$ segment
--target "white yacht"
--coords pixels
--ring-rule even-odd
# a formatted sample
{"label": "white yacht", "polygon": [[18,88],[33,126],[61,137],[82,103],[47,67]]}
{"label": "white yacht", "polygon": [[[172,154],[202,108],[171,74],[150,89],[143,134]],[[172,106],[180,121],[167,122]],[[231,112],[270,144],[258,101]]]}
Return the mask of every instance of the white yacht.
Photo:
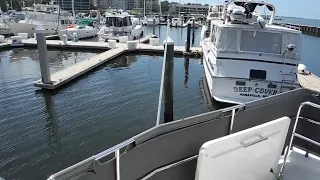
{"label": "white yacht", "polygon": [[[270,96],[293,89],[300,86],[297,82],[296,74],[301,55],[301,32],[283,27],[279,26],[273,25],[276,10],[274,6],[265,2],[258,2],[242,0],[231,0],[222,6],[222,13],[215,17],[216,12],[218,8],[209,8],[209,11],[214,10],[214,13],[209,12],[210,19],[203,28],[201,34],[201,44],[203,51],[203,61],[206,79],[211,95],[216,101],[230,103],[240,104],[249,101]],[[268,23],[260,15],[256,8],[265,6],[272,14]]]}
{"label": "white yacht", "polygon": [[172,18],[170,26],[175,27],[182,27],[183,26],[183,22],[182,18]]}
{"label": "white yacht", "polygon": [[134,25],[132,22],[131,17],[128,13],[124,12],[112,12],[114,13],[109,13],[105,16],[106,20],[105,26],[101,27],[101,28],[98,33],[99,37],[105,40],[111,39],[119,41],[122,41],[124,38],[124,41],[139,38],[143,36],[143,28],[141,25],[137,24]]}
{"label": "white yacht", "polygon": [[11,33],[11,29],[8,25],[6,21],[2,15],[2,12],[0,12],[0,35],[9,35]]}
{"label": "white yacht", "polygon": [[198,19],[194,18],[190,18],[187,22],[182,25],[185,27],[189,24],[191,24],[191,27],[193,27],[193,19],[194,21],[194,27],[197,28],[202,26],[200,21]]}
{"label": "white yacht", "polygon": [[157,25],[161,22],[159,22],[159,18],[153,17],[144,17],[144,19],[142,19],[142,24],[146,26],[153,26],[153,19],[155,19],[155,25]]}
{"label": "white yacht", "polygon": [[72,24],[73,24],[73,19],[71,13],[70,13],[66,11],[61,11],[59,6],[57,5],[34,4],[33,6],[33,10],[31,11],[26,11],[25,14],[25,20],[21,20],[17,23],[13,22],[9,22],[9,26],[11,27],[11,33],[15,34],[20,33],[28,33],[32,36],[34,35],[35,29],[38,25],[42,25],[44,28],[46,32],[46,34],[53,34],[58,32],[59,30],[64,29],[68,26]]}
{"label": "white yacht", "polygon": [[74,33],[76,33],[76,35],[77,39],[81,39],[88,38],[96,36],[99,31],[98,26],[96,19],[88,19],[84,18],[84,19],[77,20],[79,21],[74,25],[71,25],[66,28],[67,29],[61,30],[58,33],[60,39],[63,39],[63,35],[67,35],[67,40],[69,40],[73,38]]}

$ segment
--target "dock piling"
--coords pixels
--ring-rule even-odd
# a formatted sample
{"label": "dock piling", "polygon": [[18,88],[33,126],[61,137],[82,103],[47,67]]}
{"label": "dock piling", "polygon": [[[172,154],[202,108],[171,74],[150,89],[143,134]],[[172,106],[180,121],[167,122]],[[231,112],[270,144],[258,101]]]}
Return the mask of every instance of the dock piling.
{"label": "dock piling", "polygon": [[174,42],[169,36],[164,42],[164,46],[166,42],[167,44],[167,49],[165,65],[164,80],[164,123],[172,122],[173,120],[173,79],[174,61],[173,63],[174,55]]}
{"label": "dock piling", "polygon": [[192,24],[193,22],[192,27],[192,45],[194,45],[195,35],[195,18],[193,18]]}
{"label": "dock piling", "polygon": [[45,84],[50,84],[51,82],[49,66],[48,60],[47,47],[45,33],[45,29],[40,25],[35,29],[36,33],[37,45],[38,49],[39,59],[41,73],[42,81]]}
{"label": "dock piling", "polygon": [[189,22],[187,25],[187,37],[186,48],[186,52],[190,52],[190,41],[191,29],[191,25]]}
{"label": "dock piling", "polygon": [[153,18],[153,33],[155,36],[155,29],[156,21],[154,20],[156,20],[154,16]]}

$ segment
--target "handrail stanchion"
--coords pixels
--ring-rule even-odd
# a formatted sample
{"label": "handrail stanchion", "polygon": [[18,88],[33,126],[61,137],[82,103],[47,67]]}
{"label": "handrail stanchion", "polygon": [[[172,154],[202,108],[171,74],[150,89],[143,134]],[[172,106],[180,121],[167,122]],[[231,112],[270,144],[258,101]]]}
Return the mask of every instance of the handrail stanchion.
{"label": "handrail stanchion", "polygon": [[236,108],[235,108],[233,109],[232,109],[231,122],[230,120],[229,134],[233,133],[232,132],[233,126],[235,116],[235,112]]}
{"label": "handrail stanchion", "polygon": [[[164,78],[165,66],[166,62],[167,46],[168,43],[166,41],[164,49],[164,55],[162,71],[160,86],[159,100],[158,102],[157,119],[156,125],[158,126],[160,123],[160,117],[162,101],[163,93]],[[167,27],[166,38],[168,38],[169,34],[169,19],[167,22]]]}
{"label": "handrail stanchion", "polygon": [[115,151],[116,165],[116,179],[119,180],[120,180],[120,148]]}
{"label": "handrail stanchion", "polygon": [[279,173],[279,176],[283,176],[284,167],[285,167],[290,150],[291,149],[294,137],[296,136],[314,144],[318,145],[319,143],[310,139],[295,133],[296,129],[299,119],[302,107],[304,107],[306,105],[312,106],[312,107],[320,109],[320,105],[314,103],[307,101],[309,102],[305,102],[301,103],[300,108],[299,106],[298,112],[296,116],[295,123],[293,127],[293,129],[289,143],[288,147],[287,145],[287,151],[286,149],[284,160]]}

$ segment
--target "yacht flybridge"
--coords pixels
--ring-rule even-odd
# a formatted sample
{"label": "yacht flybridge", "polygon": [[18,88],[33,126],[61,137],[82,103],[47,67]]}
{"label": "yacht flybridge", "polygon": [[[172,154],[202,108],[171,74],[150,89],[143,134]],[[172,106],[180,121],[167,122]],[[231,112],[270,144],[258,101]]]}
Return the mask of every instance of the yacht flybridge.
{"label": "yacht flybridge", "polygon": [[[274,6],[268,3],[260,1],[232,0],[224,4],[209,8],[207,23],[203,27],[201,34],[201,45],[203,49],[203,62],[205,71],[205,75],[211,96],[217,101],[229,103],[239,104],[287,91],[298,87],[296,74],[301,55],[301,32],[283,27],[274,25],[273,22],[276,10]],[[258,12],[259,7],[264,7],[273,13],[267,23]]]}

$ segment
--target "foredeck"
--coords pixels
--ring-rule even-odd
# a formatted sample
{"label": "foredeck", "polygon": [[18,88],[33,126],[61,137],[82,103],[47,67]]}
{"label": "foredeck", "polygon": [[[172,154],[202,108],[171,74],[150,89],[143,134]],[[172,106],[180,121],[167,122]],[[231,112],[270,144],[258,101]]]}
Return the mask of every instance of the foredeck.
{"label": "foredeck", "polygon": [[299,84],[303,87],[314,91],[320,92],[320,78],[313,74],[302,74],[298,73],[297,75]]}

